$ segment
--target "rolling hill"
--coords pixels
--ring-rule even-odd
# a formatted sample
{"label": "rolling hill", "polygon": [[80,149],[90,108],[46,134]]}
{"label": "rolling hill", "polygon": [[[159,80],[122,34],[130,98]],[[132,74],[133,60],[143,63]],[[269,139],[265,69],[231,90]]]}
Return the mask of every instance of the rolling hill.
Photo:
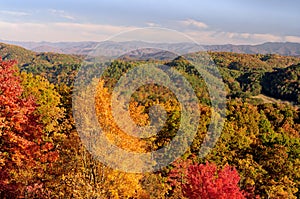
{"label": "rolling hill", "polygon": [[[192,43],[179,43],[175,44],[161,43],[149,43],[140,41],[120,42],[107,41],[101,42],[59,42],[55,43],[47,42],[27,42],[5,41],[2,40],[2,42],[17,45],[36,52],[51,52],[69,54],[79,54],[84,55],[88,54],[96,48],[105,48],[108,55],[114,55],[122,50],[123,51],[130,51],[137,48],[154,48],[167,49],[172,52],[177,52],[181,50],[186,50],[195,48],[196,45]],[[292,43],[288,42],[284,43],[280,42],[269,42],[264,44],[254,45],[233,45],[229,44],[225,45],[200,45],[204,50],[216,52],[230,52],[250,54],[276,54],[288,56],[300,56],[300,43]]]}
{"label": "rolling hill", "polygon": [[[278,99],[287,100],[299,103],[299,91],[300,79],[299,74],[300,62],[300,58],[292,56],[286,56],[270,54],[245,54],[229,52],[209,52],[212,59],[219,68],[224,80],[229,90],[229,96],[233,98],[240,97],[245,98],[262,94]],[[64,83],[68,85],[72,84],[76,75],[77,71],[81,66],[84,56],[73,55],[54,53],[37,53],[18,46],[8,44],[0,43],[0,57],[6,60],[14,59],[18,61],[18,65],[21,70],[41,75],[48,79],[52,83],[57,84]],[[176,54],[158,49],[145,48],[132,51],[119,57],[119,61],[139,62],[140,61],[150,60],[169,64],[178,57]],[[103,51],[107,46],[107,53],[113,55],[118,54],[111,43],[107,43],[101,47]],[[131,42],[127,45],[130,50],[140,44]],[[169,45],[170,49],[178,48],[180,44]],[[185,44],[186,51],[191,46]],[[178,65],[185,66],[184,62]]]}

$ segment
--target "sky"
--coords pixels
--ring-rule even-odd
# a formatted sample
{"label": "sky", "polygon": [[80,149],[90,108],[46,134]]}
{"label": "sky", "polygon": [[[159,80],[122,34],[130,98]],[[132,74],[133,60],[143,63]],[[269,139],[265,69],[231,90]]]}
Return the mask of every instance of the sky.
{"label": "sky", "polygon": [[[74,42],[85,41],[102,41],[113,38],[124,32],[133,31],[129,39],[143,40],[146,36],[150,40],[162,42],[168,38],[176,38],[174,30],[179,32],[202,44],[258,44],[266,42],[300,42],[300,0],[253,0],[249,1],[241,0],[152,0],[45,0],[1,0],[0,13],[0,39],[12,41],[48,41],[53,42],[70,41]],[[135,29],[150,27],[158,31],[157,34],[144,34],[140,32],[133,33]],[[161,28],[173,30],[167,34],[159,33]]]}

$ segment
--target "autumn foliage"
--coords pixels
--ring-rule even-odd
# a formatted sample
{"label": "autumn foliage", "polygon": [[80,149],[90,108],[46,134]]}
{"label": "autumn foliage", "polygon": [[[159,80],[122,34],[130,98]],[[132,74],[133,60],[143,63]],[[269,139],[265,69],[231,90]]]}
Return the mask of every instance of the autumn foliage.
{"label": "autumn foliage", "polygon": [[20,83],[20,79],[17,75],[17,71],[15,67],[16,61],[4,61],[0,60],[0,139],[0,167],[1,171],[0,176],[0,194],[1,198],[12,197],[17,197],[27,192],[28,195],[32,194],[31,191],[31,187],[41,187],[42,183],[37,179],[42,178],[43,171],[48,163],[54,162],[58,157],[57,152],[51,151],[53,148],[53,144],[49,142],[45,142],[42,129],[43,127],[39,121],[39,116],[35,112],[37,105],[33,97],[22,98],[22,94],[23,90]]}
{"label": "autumn foliage", "polygon": [[169,180],[174,187],[180,185],[184,196],[191,199],[225,199],[229,198],[236,199],[244,199],[245,197],[240,189],[238,185],[240,178],[238,172],[234,168],[227,165],[222,169],[218,169],[216,165],[212,163],[201,164],[195,163],[192,164],[191,161],[181,161],[174,163],[175,168],[170,172],[169,176]]}
{"label": "autumn foliage", "polygon": [[[299,58],[273,55],[250,55],[231,53],[209,53],[220,70],[228,92],[226,108],[226,121],[216,144],[205,157],[199,157],[204,137],[212,135],[208,131],[212,110],[204,80],[188,62],[182,58],[171,61],[154,61],[168,66],[180,72],[192,86],[199,100],[199,106],[201,115],[197,132],[193,141],[179,160],[157,172],[136,174],[117,171],[102,163],[92,154],[75,127],[72,104],[74,100],[74,81],[80,62],[79,57],[47,53],[26,53],[25,48],[16,56],[8,56],[0,53],[5,58],[17,58],[19,62],[0,60],[0,199],[17,198],[61,198],[65,199],[82,198],[139,198],[147,199],[210,198],[245,198],[250,199],[259,198],[300,199],[300,111],[299,107],[287,102],[278,101],[278,99],[290,99],[296,102],[299,83]],[[166,147],[175,136],[180,125],[188,126],[180,123],[181,105],[174,94],[167,88],[154,84],[145,85],[137,89],[131,97],[128,109],[131,118],[137,126],[151,125],[151,106],[160,105],[166,112],[165,124],[155,136],[141,139],[120,128],[119,123],[127,127],[128,121],[121,118],[116,120],[112,112],[112,93],[119,79],[128,71],[146,62],[116,60],[103,72],[103,77],[86,83],[83,94],[90,94],[92,85],[96,88],[94,95],[96,116],[108,141],[112,144],[127,151],[139,153],[148,153]],[[145,165],[136,158],[126,161],[109,151],[112,164],[119,164],[132,170]],[[77,112],[80,116],[91,112],[83,97]],[[84,138],[91,143],[95,143],[97,136],[86,133]],[[94,64],[88,74],[92,74],[101,67]],[[96,148],[97,154],[102,155],[108,151]],[[87,121],[93,131],[95,126]],[[275,98],[266,98],[268,93]],[[161,156],[157,160],[167,157]],[[160,163],[153,161],[153,165]]]}

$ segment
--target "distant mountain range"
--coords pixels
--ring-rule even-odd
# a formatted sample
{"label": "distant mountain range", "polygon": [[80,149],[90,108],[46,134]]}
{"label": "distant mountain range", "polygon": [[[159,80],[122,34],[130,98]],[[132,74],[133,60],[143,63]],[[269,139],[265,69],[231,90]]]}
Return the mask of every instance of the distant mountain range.
{"label": "distant mountain range", "polygon": [[[76,54],[85,55],[89,54],[94,51],[95,47],[99,53],[99,51],[105,53],[106,56],[115,56],[120,55],[120,53],[133,51],[134,50],[144,48],[149,48],[162,49],[177,53],[186,52],[199,51],[200,47],[192,43],[150,43],[139,41],[117,42],[110,41],[98,42],[60,42],[56,43],[46,42],[24,42],[6,41],[0,40],[0,42],[17,45],[36,52],[51,52],[67,54]],[[252,54],[276,54],[290,56],[300,56],[300,43],[292,43],[288,42],[284,43],[278,42],[269,42],[264,44],[256,45],[233,45],[229,44],[225,45],[205,45],[201,46],[201,50],[220,52],[230,52]]]}

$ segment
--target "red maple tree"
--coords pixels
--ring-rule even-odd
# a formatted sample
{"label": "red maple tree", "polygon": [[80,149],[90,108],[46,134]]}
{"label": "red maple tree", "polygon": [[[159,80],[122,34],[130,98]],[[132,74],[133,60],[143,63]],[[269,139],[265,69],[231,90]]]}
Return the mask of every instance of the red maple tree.
{"label": "red maple tree", "polygon": [[43,136],[42,126],[39,120],[39,116],[35,112],[37,105],[35,102],[34,98],[22,98],[22,94],[23,90],[21,86],[21,81],[18,75],[18,71],[15,66],[17,62],[13,61],[3,61],[0,57],[0,171],[0,198],[9,198],[19,196],[25,192],[27,187],[35,183],[37,178],[43,173],[43,164],[55,161],[58,157],[58,153],[52,150],[53,148],[53,144],[48,142],[49,143],[43,141]]}
{"label": "red maple tree", "polygon": [[243,193],[240,189],[238,185],[240,178],[238,172],[234,168],[227,165],[222,169],[218,170],[216,165],[212,163],[200,164],[191,164],[191,161],[181,161],[174,164],[175,168],[170,172],[169,177],[170,182],[174,185],[181,185],[182,191],[184,196],[188,198],[195,199],[229,199],[227,198],[236,199],[242,199],[246,198]]}

